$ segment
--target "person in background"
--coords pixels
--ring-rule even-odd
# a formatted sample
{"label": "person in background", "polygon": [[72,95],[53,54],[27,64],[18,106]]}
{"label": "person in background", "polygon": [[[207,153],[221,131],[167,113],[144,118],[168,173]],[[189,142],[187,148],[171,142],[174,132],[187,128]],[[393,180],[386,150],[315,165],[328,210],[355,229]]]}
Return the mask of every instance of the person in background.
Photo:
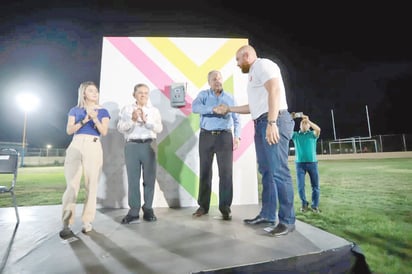
{"label": "person in background", "polygon": [[314,212],[319,213],[319,196],[320,194],[319,177],[317,155],[316,151],[317,141],[320,135],[321,128],[309,119],[308,115],[302,115],[302,119],[300,123],[300,130],[294,132],[292,138],[295,148],[295,157],[296,173],[298,192],[302,203],[301,212],[306,212],[309,208],[309,203],[306,198],[305,191],[305,176],[307,172],[309,174],[312,190],[312,197],[311,208]]}
{"label": "person in background", "polygon": [[78,92],[78,105],[69,109],[66,131],[68,135],[73,135],[72,140],[67,149],[64,164],[64,173],[67,186],[62,198],[62,216],[63,228],[59,234],[63,239],[74,235],[69,226],[74,223],[76,203],[82,177],[83,175],[86,194],[82,216],[82,232],[85,233],[92,231],[92,223],[95,217],[97,200],[97,190],[98,184],[102,170],[103,160],[103,154],[100,136],[104,136],[107,134],[110,117],[108,110],[99,105],[99,92],[95,82],[88,81],[80,84]]}
{"label": "person in background", "polygon": [[118,131],[124,135],[126,142],[124,149],[126,166],[128,181],[128,203],[130,208],[127,214],[121,221],[122,224],[138,223],[141,204],[140,179],[143,174],[143,194],[144,202],[142,208],[144,221],[153,222],[157,220],[152,207],[154,195],[157,169],[157,144],[156,140],[157,136],[163,129],[160,112],[157,108],[149,104],[149,95],[150,89],[146,84],[140,83],[134,86],[133,96],[136,101],[122,108],[117,126]]}
{"label": "person in background", "polygon": [[[222,214],[223,220],[231,220],[231,207],[233,195],[233,150],[238,148],[240,141],[240,121],[237,113],[221,115],[216,113],[216,108],[219,104],[236,105],[233,96],[229,93],[223,90],[223,80],[221,71],[213,70],[208,73],[208,81],[210,88],[199,92],[192,104],[192,112],[200,114],[199,154],[200,162],[198,203],[199,207],[193,215],[199,217],[208,213],[210,204],[212,185],[212,166],[215,154],[217,162],[219,175],[219,209]],[[234,139],[233,141],[232,127],[234,131]]]}
{"label": "person in background", "polygon": [[234,112],[244,114],[250,113],[254,123],[255,132],[254,139],[258,170],[262,177],[262,206],[258,215],[254,218],[243,220],[247,224],[253,225],[262,224],[271,224],[264,230],[273,236],[285,235],[295,230],[294,193],[292,178],[288,165],[289,145],[295,124],[288,110],[287,100],[284,85],[279,66],[271,60],[264,58],[258,58],[255,49],[248,44],[239,48],[236,53],[237,64],[243,73],[248,73],[248,83],[247,88],[248,104],[240,106],[231,106],[219,105],[218,113]]}

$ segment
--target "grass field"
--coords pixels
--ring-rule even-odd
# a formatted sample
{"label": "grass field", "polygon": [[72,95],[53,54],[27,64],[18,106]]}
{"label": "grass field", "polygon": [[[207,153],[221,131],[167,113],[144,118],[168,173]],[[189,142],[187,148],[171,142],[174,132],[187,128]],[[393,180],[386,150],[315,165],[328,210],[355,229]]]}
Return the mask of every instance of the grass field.
{"label": "grass field", "polygon": [[[375,273],[412,273],[412,158],[401,158],[399,159],[369,159],[347,160],[320,160],[319,165],[321,188],[320,208],[322,212],[318,214],[310,212],[302,213],[298,211],[300,204],[295,185],[295,205],[298,219],[355,243],[360,247],[365,256],[371,270]],[[60,204],[65,185],[62,167],[19,168],[18,183],[16,189],[17,199],[20,206],[49,205]],[[11,196],[0,195],[0,207],[11,206]],[[307,176],[307,197],[311,197],[309,180]],[[291,161],[290,168],[295,182],[295,167]],[[80,191],[79,202],[84,199],[84,191]]]}

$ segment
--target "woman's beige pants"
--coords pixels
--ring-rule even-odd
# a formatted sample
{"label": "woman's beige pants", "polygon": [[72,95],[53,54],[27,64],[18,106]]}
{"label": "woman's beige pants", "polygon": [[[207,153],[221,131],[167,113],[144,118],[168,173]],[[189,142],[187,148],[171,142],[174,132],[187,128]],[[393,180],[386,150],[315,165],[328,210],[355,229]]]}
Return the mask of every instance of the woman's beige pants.
{"label": "woman's beige pants", "polygon": [[99,137],[85,134],[81,134],[77,135],[74,135],[72,141],[66,151],[66,155],[64,165],[64,172],[67,186],[62,198],[62,219],[64,227],[74,223],[76,203],[81,181],[83,175],[86,194],[82,216],[82,220],[83,224],[91,223],[95,218],[97,198],[97,187],[102,169],[103,159],[103,155],[101,143]]}

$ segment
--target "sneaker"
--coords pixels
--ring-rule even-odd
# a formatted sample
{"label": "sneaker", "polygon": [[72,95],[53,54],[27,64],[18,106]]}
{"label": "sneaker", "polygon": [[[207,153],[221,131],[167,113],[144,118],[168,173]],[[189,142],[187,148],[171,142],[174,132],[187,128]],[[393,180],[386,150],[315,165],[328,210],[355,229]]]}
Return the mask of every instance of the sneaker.
{"label": "sneaker", "polygon": [[316,213],[320,213],[322,211],[317,207],[311,207],[312,212]]}
{"label": "sneaker", "polygon": [[269,233],[274,230],[275,226],[274,225],[272,226],[268,226],[263,229],[265,232]]}
{"label": "sneaker", "polygon": [[286,235],[290,232],[294,231],[295,230],[295,226],[294,224],[288,225],[282,224],[284,223],[279,223],[277,226],[273,227],[273,229],[272,230],[268,232],[271,236],[280,237],[278,236]]}
{"label": "sneaker", "polygon": [[307,201],[300,209],[301,212],[305,212],[308,211],[309,207],[309,203]]}
{"label": "sneaker", "polygon": [[75,235],[74,234],[71,229],[67,226],[66,226],[59,232],[59,236],[63,239],[66,239],[71,237]]}
{"label": "sneaker", "polygon": [[139,216],[135,216],[127,215],[122,219],[121,223],[124,224],[130,224],[139,223]]}
{"label": "sneaker", "polygon": [[84,233],[88,233],[88,232],[92,231],[92,224],[90,223],[87,223],[83,224],[82,228],[82,232]]}
{"label": "sneaker", "polygon": [[254,225],[265,224],[274,225],[275,223],[275,221],[272,221],[262,217],[259,215],[258,214],[255,218],[251,219],[244,219],[243,222],[250,225]]}

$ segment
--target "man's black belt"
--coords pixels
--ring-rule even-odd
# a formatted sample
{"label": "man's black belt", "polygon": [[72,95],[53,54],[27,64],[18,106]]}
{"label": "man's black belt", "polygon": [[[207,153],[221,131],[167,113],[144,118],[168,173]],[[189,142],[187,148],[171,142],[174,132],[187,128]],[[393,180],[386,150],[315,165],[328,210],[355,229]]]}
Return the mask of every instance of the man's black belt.
{"label": "man's black belt", "polygon": [[149,138],[147,139],[128,139],[127,142],[142,143],[150,143],[155,139]]}
{"label": "man's black belt", "polygon": [[202,132],[214,135],[220,135],[222,133],[230,133],[231,131],[230,129],[218,130],[208,130],[201,128],[201,132]]}

